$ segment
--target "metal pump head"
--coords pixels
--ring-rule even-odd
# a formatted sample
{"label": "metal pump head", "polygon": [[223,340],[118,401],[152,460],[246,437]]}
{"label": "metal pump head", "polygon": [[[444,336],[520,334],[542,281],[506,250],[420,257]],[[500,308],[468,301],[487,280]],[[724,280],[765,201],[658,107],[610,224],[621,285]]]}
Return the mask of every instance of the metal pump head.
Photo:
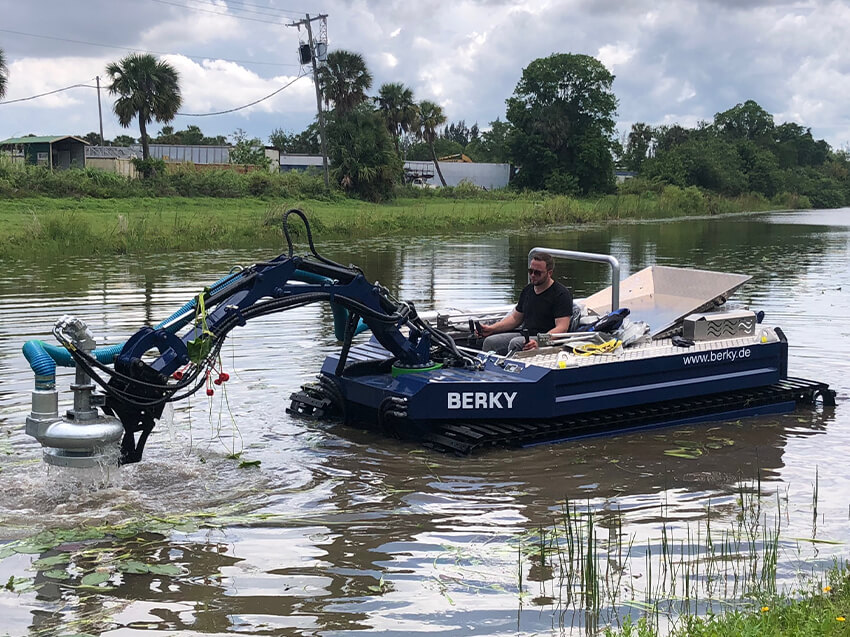
{"label": "metal pump head", "polygon": [[[44,448],[44,459],[48,464],[77,468],[88,468],[105,464],[111,457],[109,450],[123,437],[124,427],[117,418],[100,414],[97,409],[101,396],[93,395],[94,385],[86,372],[77,366],[75,380],[71,387],[74,398],[73,407],[61,418],[58,413],[58,393],[56,389],[36,389],[32,394],[32,410],[26,421],[26,432],[40,442]],[[58,320],[54,329],[62,333],[79,350],[89,352],[95,348],[95,340],[84,321],[67,315]]]}

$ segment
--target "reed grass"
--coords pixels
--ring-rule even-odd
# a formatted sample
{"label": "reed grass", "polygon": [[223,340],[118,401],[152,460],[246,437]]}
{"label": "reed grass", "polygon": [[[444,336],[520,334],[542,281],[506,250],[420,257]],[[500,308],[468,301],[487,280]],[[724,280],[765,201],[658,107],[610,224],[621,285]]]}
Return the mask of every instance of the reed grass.
{"label": "reed grass", "polygon": [[316,238],[420,235],[454,232],[563,226],[580,224],[681,217],[728,212],[767,210],[781,207],[782,202],[745,198],[721,201],[693,190],[668,187],[660,193],[611,195],[590,200],[537,194],[483,193],[477,198],[456,197],[447,193],[442,197],[400,198],[386,204],[374,204],[351,199],[310,199],[296,198],[130,197],[113,199],[32,197],[0,199],[0,257],[57,256],[67,254],[119,254],[249,247],[282,247],[281,217],[286,210],[294,206],[308,213]]}
{"label": "reed grass", "polygon": [[[558,591],[554,609],[561,622],[579,616],[590,633],[604,628],[607,636],[646,637],[659,635],[832,634],[815,632],[813,626],[835,632],[843,629],[844,613],[850,611],[850,574],[845,563],[836,561],[829,571],[804,573],[800,570],[796,581],[778,586],[778,569],[781,557],[801,560],[799,542],[781,539],[783,519],[788,518],[780,494],[764,494],[760,477],[752,483],[739,483],[734,508],[713,506],[709,501],[701,518],[684,523],[670,519],[667,504],[662,502],[656,534],[643,541],[624,532],[624,515],[619,509],[595,510],[588,501],[584,506],[565,500],[551,525],[517,538],[519,549],[519,592],[523,595],[522,561],[551,569]],[[818,481],[817,473],[813,487],[813,531],[816,531]]]}

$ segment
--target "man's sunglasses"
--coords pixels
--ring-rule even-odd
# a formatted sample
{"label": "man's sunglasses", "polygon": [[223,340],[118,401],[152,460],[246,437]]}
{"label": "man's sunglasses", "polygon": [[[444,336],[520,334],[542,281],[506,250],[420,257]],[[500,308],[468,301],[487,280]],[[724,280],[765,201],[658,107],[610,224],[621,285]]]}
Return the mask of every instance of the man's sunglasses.
{"label": "man's sunglasses", "polygon": [[532,268],[528,268],[528,274],[531,275],[541,275],[545,274],[546,270],[540,270]]}

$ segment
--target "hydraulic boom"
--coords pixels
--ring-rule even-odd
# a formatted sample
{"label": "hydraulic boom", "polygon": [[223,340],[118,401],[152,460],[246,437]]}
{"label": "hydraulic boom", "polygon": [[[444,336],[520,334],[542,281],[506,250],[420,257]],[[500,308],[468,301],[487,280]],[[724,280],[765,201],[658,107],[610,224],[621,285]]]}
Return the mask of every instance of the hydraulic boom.
{"label": "hydraulic boom", "polygon": [[[124,431],[121,443],[121,463],[139,462],[146,441],[166,403],[188,397],[202,388],[228,333],[251,319],[318,302],[330,302],[334,308],[335,317],[344,327],[336,331],[344,342],[338,370],[342,374],[354,334],[368,327],[380,345],[392,354],[396,367],[411,369],[431,367],[434,348],[443,350],[442,365],[470,366],[476,363],[457,349],[452,339],[419,318],[412,304],[394,299],[385,287],[368,281],[357,266],[343,266],[316,253],[308,221],[301,211],[291,209],[284,214],[283,227],[289,251],[267,262],[261,262],[235,272],[208,288],[157,327],[143,327],[126,342],[114,358],[113,368],[94,352],[69,339],[66,330],[54,329],[54,334],[70,355],[76,369],[101,387],[106,394],[86,403],[102,405],[103,412],[119,419]],[[40,441],[51,448],[44,453],[46,461],[69,466],[86,466],[115,437],[91,436],[81,419],[70,412],[61,427],[65,441],[43,435]],[[288,218],[293,214],[303,219],[310,248],[308,256],[294,256]],[[41,429],[60,423],[57,415],[39,410]],[[74,450],[71,454],[60,452],[61,462],[55,461],[59,444]],[[36,391],[32,413],[36,414]],[[49,402],[40,396],[39,405]],[[35,426],[31,434],[39,439]]]}

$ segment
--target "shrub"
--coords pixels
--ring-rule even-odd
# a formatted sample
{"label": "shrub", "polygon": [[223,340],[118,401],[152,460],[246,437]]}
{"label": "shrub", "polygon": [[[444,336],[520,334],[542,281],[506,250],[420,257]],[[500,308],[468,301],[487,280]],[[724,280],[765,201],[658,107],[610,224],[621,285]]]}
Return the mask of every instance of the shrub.
{"label": "shrub", "polygon": [[694,186],[690,186],[686,188],[681,188],[677,186],[665,186],[662,192],[659,205],[662,211],[674,215],[694,215],[705,214],[707,211],[706,202],[700,190]]}
{"label": "shrub", "polygon": [[166,171],[166,164],[164,160],[157,158],[149,157],[145,159],[133,158],[132,162],[138,172],[145,178],[149,178],[164,174]]}

